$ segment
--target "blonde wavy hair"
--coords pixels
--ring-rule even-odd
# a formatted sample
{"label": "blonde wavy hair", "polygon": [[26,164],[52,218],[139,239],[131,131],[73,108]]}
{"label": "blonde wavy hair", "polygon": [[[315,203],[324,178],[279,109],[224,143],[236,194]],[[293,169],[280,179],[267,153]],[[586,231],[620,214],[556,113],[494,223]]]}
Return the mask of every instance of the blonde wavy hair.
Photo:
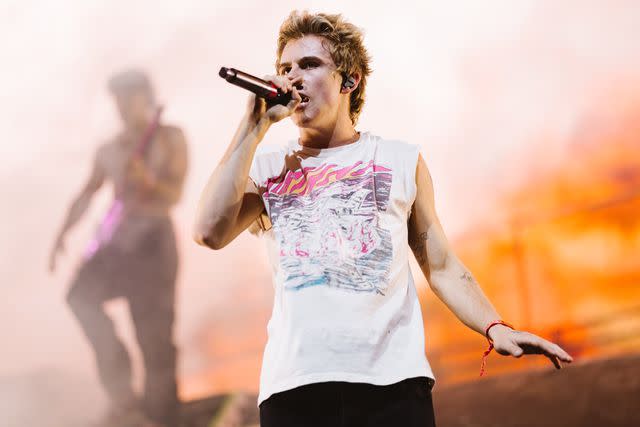
{"label": "blonde wavy hair", "polygon": [[310,13],[306,11],[300,11],[294,10],[282,24],[279,31],[277,46],[276,70],[279,70],[283,50],[289,41],[299,39],[306,35],[315,35],[323,37],[329,43],[322,43],[330,55],[338,70],[344,77],[358,72],[361,77],[360,84],[350,93],[350,116],[352,123],[356,123],[364,105],[367,78],[372,72],[370,65],[371,59],[363,43],[363,33],[359,28],[348,22],[339,14]]}

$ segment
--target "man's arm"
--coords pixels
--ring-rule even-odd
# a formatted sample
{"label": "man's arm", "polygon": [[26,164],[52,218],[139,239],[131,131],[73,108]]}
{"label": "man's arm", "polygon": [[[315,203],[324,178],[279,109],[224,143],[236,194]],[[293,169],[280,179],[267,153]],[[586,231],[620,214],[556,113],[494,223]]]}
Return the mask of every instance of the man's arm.
{"label": "man's arm", "polygon": [[[486,327],[492,322],[501,318],[469,271],[457,257],[448,242],[438,218],[435,209],[432,181],[425,163],[420,155],[416,172],[417,193],[409,223],[409,244],[432,290],[465,325],[483,335]],[[558,359],[564,362],[571,362],[573,358],[557,345],[528,332],[514,330],[502,325],[496,325],[490,329],[489,334],[497,353],[519,357],[523,354],[544,354],[559,368]]]}
{"label": "man's arm", "polygon": [[247,110],[228,148],[207,182],[199,201],[194,229],[194,238],[197,243],[215,249],[223,248],[252,223],[265,209],[258,190],[249,177],[250,168],[258,145],[272,124],[292,114],[301,99],[294,86],[297,80],[291,80],[283,76],[268,76],[264,79],[272,82],[285,92],[292,91],[292,99],[287,106],[277,105],[267,108],[264,100],[251,95],[247,106]]}
{"label": "man's arm", "polygon": [[90,203],[92,197],[103,184],[105,176],[104,171],[101,165],[102,149],[99,149],[94,160],[91,173],[89,178],[78,195],[74,199],[68,211],[63,224],[56,238],[49,260],[49,269],[52,273],[55,269],[57,255],[64,250],[64,240],[67,232],[76,224],[86,211]]}

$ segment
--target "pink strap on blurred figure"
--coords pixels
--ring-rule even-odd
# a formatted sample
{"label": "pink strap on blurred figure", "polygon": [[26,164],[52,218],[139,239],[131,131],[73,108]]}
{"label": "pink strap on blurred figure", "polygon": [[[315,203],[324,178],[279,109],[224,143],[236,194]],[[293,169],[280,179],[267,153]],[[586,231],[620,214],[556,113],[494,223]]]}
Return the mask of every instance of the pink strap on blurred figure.
{"label": "pink strap on blurred figure", "polygon": [[[85,249],[84,256],[85,261],[91,259],[101,247],[110,242],[117,228],[122,221],[124,210],[124,202],[120,199],[116,198],[105,215],[93,237]],[[142,157],[151,141],[153,136],[159,125],[160,117],[164,108],[161,105],[157,110],[153,119],[139,143],[133,155],[135,157]]]}

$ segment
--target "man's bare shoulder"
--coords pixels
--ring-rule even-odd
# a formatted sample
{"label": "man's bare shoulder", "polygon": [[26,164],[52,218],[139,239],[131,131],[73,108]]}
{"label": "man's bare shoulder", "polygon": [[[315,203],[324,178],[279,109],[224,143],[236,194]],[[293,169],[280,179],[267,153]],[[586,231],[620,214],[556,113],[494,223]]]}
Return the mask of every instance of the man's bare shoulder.
{"label": "man's bare shoulder", "polygon": [[183,131],[180,127],[173,125],[163,125],[160,127],[160,131],[166,141],[172,144],[182,145],[186,144],[186,139],[185,135]]}

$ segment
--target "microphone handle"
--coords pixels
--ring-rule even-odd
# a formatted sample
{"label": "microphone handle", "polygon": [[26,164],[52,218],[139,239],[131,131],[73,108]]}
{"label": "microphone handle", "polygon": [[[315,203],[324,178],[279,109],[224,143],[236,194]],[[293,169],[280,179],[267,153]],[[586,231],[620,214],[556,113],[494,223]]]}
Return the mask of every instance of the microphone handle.
{"label": "microphone handle", "polygon": [[283,93],[271,83],[259,78],[233,68],[222,67],[219,72],[220,77],[224,78],[228,82],[237,86],[241,87],[254,93],[259,97],[263,97],[269,106],[280,104],[286,106],[290,101],[292,96],[291,92],[287,93]]}

